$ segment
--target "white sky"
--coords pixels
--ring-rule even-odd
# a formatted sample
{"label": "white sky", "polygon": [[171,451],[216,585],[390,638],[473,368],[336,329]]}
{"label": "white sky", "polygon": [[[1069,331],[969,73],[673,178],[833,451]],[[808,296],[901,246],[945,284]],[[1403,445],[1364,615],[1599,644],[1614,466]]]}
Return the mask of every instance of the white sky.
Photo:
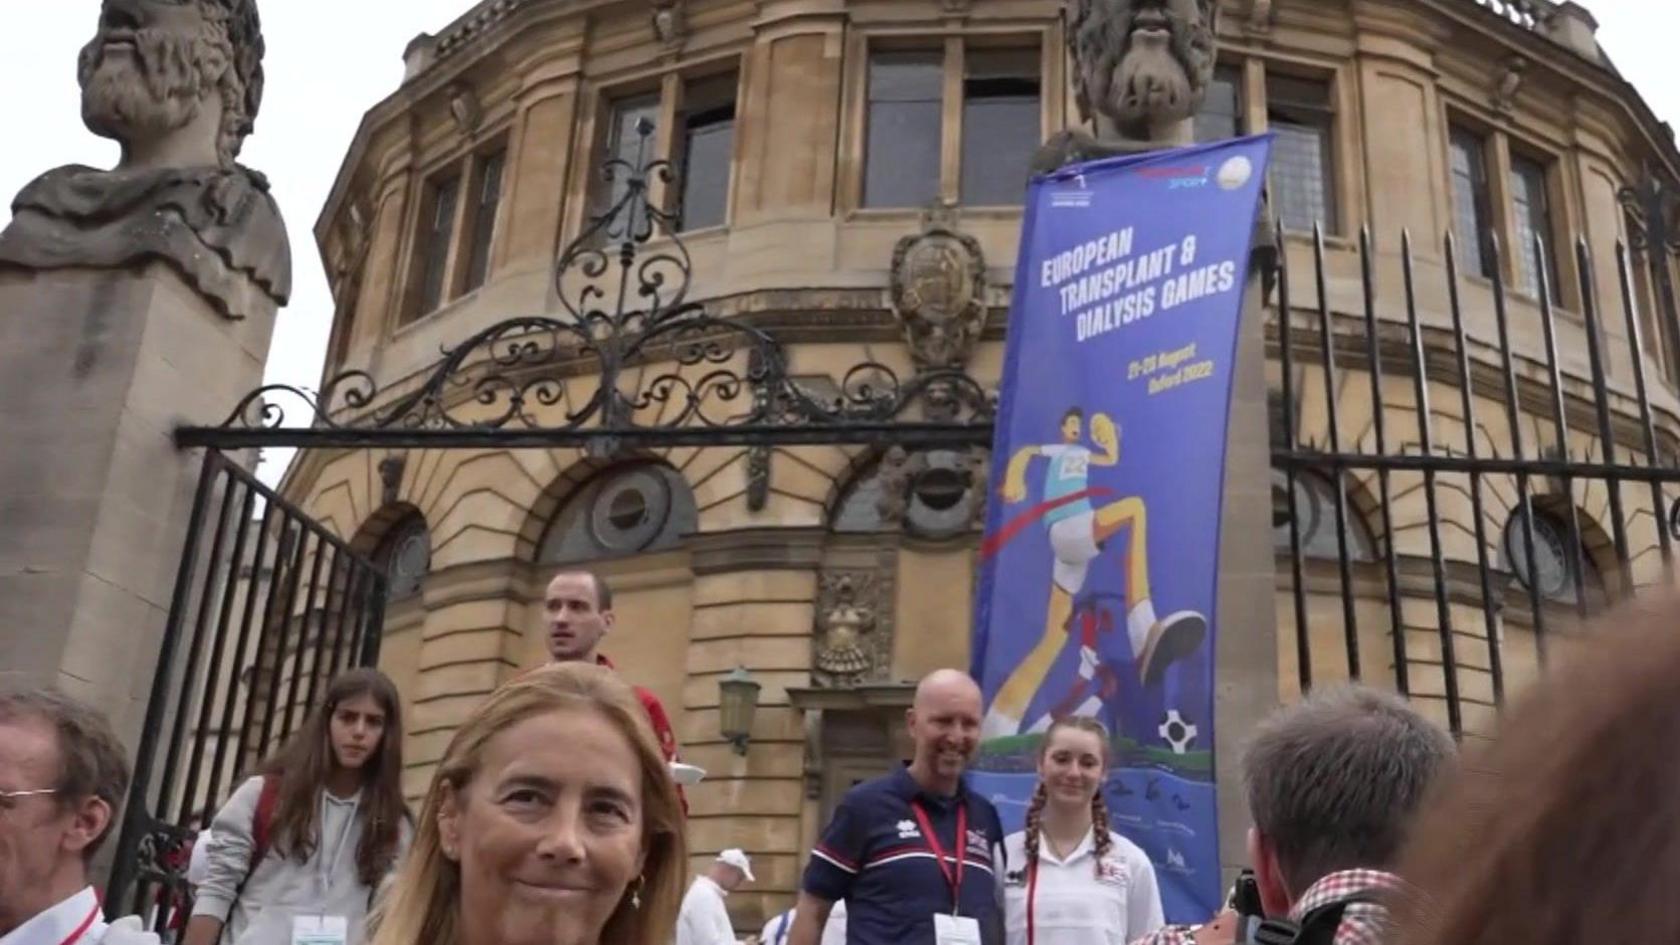
{"label": "white sky", "polygon": [[[268,175],[292,235],[295,292],[289,308],[280,312],[267,381],[316,386],[331,319],[331,301],[311,231],[362,114],[397,87],[402,77],[401,51],[418,32],[439,30],[472,5],[470,0],[266,0],[261,7],[267,44],[265,96],[255,132],[245,145],[241,160]],[[81,124],[75,70],[77,52],[94,32],[98,0],[4,0],[0,41],[0,223],[10,220],[9,198],[39,172],[69,162],[111,167],[117,158],[115,145],[86,131]],[[1618,67],[1662,119],[1680,124],[1680,72],[1673,69],[1673,39],[1680,34],[1680,3],[1675,0],[1585,0],[1601,24],[1600,38]],[[285,457],[266,458],[262,478],[277,481]]]}

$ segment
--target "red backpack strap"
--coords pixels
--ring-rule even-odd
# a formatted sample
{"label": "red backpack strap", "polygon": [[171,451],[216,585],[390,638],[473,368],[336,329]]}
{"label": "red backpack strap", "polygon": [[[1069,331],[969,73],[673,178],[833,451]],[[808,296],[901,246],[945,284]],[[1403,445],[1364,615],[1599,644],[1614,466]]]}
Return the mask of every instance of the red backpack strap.
{"label": "red backpack strap", "polygon": [[276,814],[278,804],[281,781],[280,775],[271,773],[263,775],[263,784],[253,817],[252,828],[253,847],[248,875],[256,869],[270,851],[272,843],[272,829]]}

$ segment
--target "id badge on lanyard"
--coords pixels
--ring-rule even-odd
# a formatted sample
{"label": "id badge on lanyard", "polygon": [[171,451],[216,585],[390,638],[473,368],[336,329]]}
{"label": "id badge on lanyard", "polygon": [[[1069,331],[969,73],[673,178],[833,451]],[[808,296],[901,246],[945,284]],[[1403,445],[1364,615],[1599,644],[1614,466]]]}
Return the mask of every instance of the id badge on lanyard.
{"label": "id badge on lanyard", "polygon": [[946,853],[921,803],[913,802],[912,808],[929,848],[952,894],[952,906],[950,915],[940,912],[933,915],[936,945],[981,945],[979,924],[975,918],[960,915],[960,897],[966,860],[967,832],[967,804],[959,805],[953,866],[946,864]]}
{"label": "id badge on lanyard", "polygon": [[347,945],[348,921],[344,916],[313,915],[300,915],[293,918],[291,945]]}

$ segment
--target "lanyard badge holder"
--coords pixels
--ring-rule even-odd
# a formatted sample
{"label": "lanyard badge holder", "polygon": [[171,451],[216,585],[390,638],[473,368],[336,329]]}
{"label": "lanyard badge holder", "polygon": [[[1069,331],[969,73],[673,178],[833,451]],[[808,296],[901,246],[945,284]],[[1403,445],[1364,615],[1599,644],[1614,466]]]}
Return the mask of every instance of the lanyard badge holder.
{"label": "lanyard badge holder", "polygon": [[967,839],[967,815],[966,804],[959,804],[954,855],[954,867],[947,865],[945,851],[925,810],[919,802],[912,802],[912,808],[928,846],[952,894],[952,909],[949,915],[940,912],[933,915],[936,945],[981,945],[979,925],[975,918],[960,915],[960,896],[966,861]]}

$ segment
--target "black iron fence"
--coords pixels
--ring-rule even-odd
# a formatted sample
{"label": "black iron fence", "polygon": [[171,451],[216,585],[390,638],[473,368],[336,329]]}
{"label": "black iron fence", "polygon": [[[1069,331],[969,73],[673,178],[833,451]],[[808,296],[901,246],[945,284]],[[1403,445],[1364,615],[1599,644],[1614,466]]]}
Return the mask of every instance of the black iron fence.
{"label": "black iron fence", "polygon": [[[1302,689],[1327,679],[1358,678],[1385,684],[1435,707],[1456,735],[1484,732],[1503,697],[1537,673],[1558,641],[1573,638],[1585,618],[1642,588],[1669,581],[1680,514],[1676,453],[1680,408],[1661,348],[1673,304],[1669,253],[1660,239],[1636,258],[1617,244],[1612,266],[1595,259],[1585,240],[1573,245],[1568,292],[1552,285],[1545,244],[1536,236],[1525,268],[1509,264],[1491,236],[1474,257],[1486,277],[1461,272],[1461,249],[1450,236],[1437,247],[1375,246],[1367,234],[1350,244],[1278,234],[1282,260],[1266,325],[1273,366],[1274,541],[1280,556],[1280,626],[1295,639],[1279,659],[1293,666]],[[1513,291],[1506,271],[1529,273],[1529,292]],[[1601,298],[1612,281],[1618,298]]]}
{"label": "black iron fence", "polygon": [[136,758],[136,766],[105,899],[111,915],[144,914],[161,930],[170,920],[170,900],[182,887],[188,843],[245,773],[301,724],[334,675],[352,666],[373,665],[378,657],[386,580],[382,570],[215,449],[207,449]]}

